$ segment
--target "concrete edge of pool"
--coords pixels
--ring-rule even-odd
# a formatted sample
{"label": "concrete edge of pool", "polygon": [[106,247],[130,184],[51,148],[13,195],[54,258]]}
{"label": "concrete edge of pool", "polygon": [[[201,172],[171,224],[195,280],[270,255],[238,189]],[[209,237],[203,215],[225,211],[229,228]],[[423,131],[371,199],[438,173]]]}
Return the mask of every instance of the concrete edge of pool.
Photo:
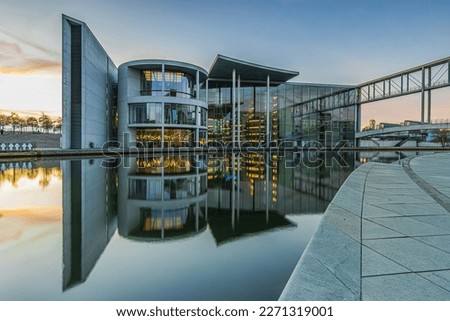
{"label": "concrete edge of pool", "polygon": [[450,300],[450,204],[450,153],[422,156],[406,161],[402,165],[367,163],[361,166],[352,173],[341,187],[327,209],[321,222],[300,259],[279,299],[281,300],[333,301],[340,300]]}
{"label": "concrete edge of pool", "polygon": [[439,148],[433,147],[344,147],[323,147],[319,148],[313,147],[309,148],[299,149],[292,147],[246,147],[238,148],[225,147],[223,148],[210,146],[208,147],[192,147],[170,148],[136,148],[124,149],[112,147],[105,149],[71,149],[49,148],[38,148],[28,151],[0,151],[0,160],[7,161],[13,159],[19,159],[54,158],[77,157],[113,157],[134,156],[138,155],[143,156],[152,156],[153,154],[194,153],[204,154],[205,153],[229,153],[233,152],[252,153],[262,153],[266,152],[275,153],[282,151],[299,152],[306,152],[310,151],[315,152],[372,152],[386,152],[390,151],[401,152],[450,152],[450,147]]}

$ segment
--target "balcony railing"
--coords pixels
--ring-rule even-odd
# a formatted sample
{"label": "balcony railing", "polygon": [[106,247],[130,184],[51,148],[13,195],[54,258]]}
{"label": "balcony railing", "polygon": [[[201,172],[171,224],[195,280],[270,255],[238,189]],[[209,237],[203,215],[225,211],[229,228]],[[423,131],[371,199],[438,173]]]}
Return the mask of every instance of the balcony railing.
{"label": "balcony railing", "polygon": [[172,89],[170,90],[164,90],[166,91],[160,90],[141,90],[140,93],[141,96],[161,96],[172,97],[191,98],[195,98],[196,96],[196,92],[194,91],[193,93],[178,91]]}

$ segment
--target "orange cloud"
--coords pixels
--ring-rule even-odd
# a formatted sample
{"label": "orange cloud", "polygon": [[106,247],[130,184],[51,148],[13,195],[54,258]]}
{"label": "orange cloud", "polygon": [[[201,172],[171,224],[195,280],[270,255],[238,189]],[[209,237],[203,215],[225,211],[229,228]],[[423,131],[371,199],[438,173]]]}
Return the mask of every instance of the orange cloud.
{"label": "orange cloud", "polygon": [[60,72],[61,68],[61,63],[56,61],[52,61],[47,59],[35,58],[22,58],[21,61],[17,61],[16,63],[11,64],[0,62],[0,74],[29,74],[41,71],[46,71],[54,73]]}
{"label": "orange cloud", "polygon": [[20,44],[3,40],[0,40],[0,74],[29,74],[43,71],[53,73],[59,73],[61,68],[61,62],[54,59],[43,58],[25,54]]}

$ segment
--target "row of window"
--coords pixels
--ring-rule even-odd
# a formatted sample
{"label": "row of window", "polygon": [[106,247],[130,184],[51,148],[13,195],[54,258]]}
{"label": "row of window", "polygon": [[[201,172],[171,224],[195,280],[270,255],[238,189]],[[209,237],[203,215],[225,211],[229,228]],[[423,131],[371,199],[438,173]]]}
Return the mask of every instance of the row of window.
{"label": "row of window", "polygon": [[196,141],[198,141],[200,147],[206,144],[207,130],[199,130],[199,137],[195,137],[196,135],[196,131],[191,129],[170,129],[166,128],[163,130],[159,128],[148,128],[144,129],[140,128],[136,130],[136,141],[142,145],[146,147],[162,147],[162,143],[166,147],[188,147],[195,146]]}
{"label": "row of window", "polygon": [[[129,124],[163,124],[171,124],[196,125],[196,114],[197,106],[193,105],[175,104],[165,103],[162,109],[162,103],[134,103],[129,105]],[[199,107],[200,115],[200,126],[207,126],[207,109]]]}
{"label": "row of window", "polygon": [[172,178],[161,180],[147,180],[146,178],[130,179],[129,199],[150,200],[161,200],[182,199],[194,197],[197,195],[197,180],[199,180],[199,195],[206,193],[207,185],[207,175],[196,177],[197,176],[173,179]]}

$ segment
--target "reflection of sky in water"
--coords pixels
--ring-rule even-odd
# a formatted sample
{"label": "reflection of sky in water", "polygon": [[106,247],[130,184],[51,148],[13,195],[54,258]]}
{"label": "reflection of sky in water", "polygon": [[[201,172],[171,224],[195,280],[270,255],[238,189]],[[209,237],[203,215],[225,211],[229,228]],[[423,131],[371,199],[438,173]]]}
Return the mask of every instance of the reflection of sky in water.
{"label": "reflection of sky in water", "polygon": [[[243,210],[236,231],[231,229],[232,222],[227,203],[230,199],[229,186],[216,180],[208,194],[210,210],[206,225],[202,222],[197,232],[161,242],[158,237],[147,242],[136,242],[131,218],[143,208],[153,208],[153,213],[159,213],[155,204],[139,197],[147,197],[153,193],[136,194],[136,199],[130,199],[128,182],[136,177],[148,180],[145,186],[152,186],[155,176],[124,171],[119,168],[117,178],[106,169],[99,167],[100,160],[84,160],[80,162],[62,162],[65,180],[63,185],[61,171],[40,172],[18,178],[0,180],[0,211],[3,215],[0,219],[0,299],[17,300],[253,300],[276,300],[281,292],[311,236],[320,221],[321,215],[309,214],[280,216],[271,211],[280,210],[285,213],[307,213],[316,207],[316,212],[323,211],[327,201],[321,196],[330,197],[351,170],[309,169],[296,174],[290,171],[274,172],[274,177],[280,180],[277,184],[269,184],[278,192],[272,195],[280,196],[283,201],[270,210],[269,224],[265,223],[263,180],[254,186],[244,182],[241,188]],[[309,184],[297,187],[315,190],[315,182],[334,182],[332,188],[317,196],[295,190],[296,183],[288,187],[282,186],[281,180],[288,181],[295,176]],[[79,212],[73,206],[75,200],[82,202],[80,231],[73,230]],[[117,197],[118,214],[112,214],[106,208]],[[62,217],[62,192],[66,193],[64,208],[71,210]],[[81,279],[77,279],[76,271],[79,265],[83,271]],[[129,229],[117,231],[117,216],[120,224]],[[223,213],[217,212],[217,202],[223,205]],[[173,205],[180,201],[176,199],[167,201]],[[110,191],[118,186],[117,196]],[[161,188],[170,188],[167,184],[159,184]],[[195,179],[206,178],[206,172]],[[303,193],[301,199],[297,198],[298,193]]]}
{"label": "reflection of sky in water", "polygon": [[[209,229],[194,237],[175,242],[159,243],[140,243],[122,238],[116,233],[89,276],[86,282],[63,293],[61,285],[62,269],[61,226],[46,226],[47,233],[16,246],[8,251],[2,251],[2,262],[0,266],[1,299],[35,299],[49,300],[54,299],[81,300],[85,299],[118,300],[235,300],[243,299],[270,300],[278,299],[274,293],[281,292],[321,216],[317,215],[296,216],[292,215],[287,218],[299,226],[246,238],[217,247]],[[272,289],[271,294],[260,290],[268,288]]]}
{"label": "reflection of sky in water", "polygon": [[13,168],[3,167],[0,173],[0,209],[19,208],[42,206],[54,206],[61,207],[62,201],[62,188],[61,171],[58,163],[58,167],[27,169],[21,164],[20,168]]}
{"label": "reflection of sky in water", "polygon": [[40,295],[36,294],[60,287],[61,270],[62,234],[61,222],[62,218],[62,186],[61,173],[59,167],[31,169],[22,168],[8,169],[3,168],[0,174],[0,283],[1,284],[0,299],[23,299],[32,298],[39,299]]}

